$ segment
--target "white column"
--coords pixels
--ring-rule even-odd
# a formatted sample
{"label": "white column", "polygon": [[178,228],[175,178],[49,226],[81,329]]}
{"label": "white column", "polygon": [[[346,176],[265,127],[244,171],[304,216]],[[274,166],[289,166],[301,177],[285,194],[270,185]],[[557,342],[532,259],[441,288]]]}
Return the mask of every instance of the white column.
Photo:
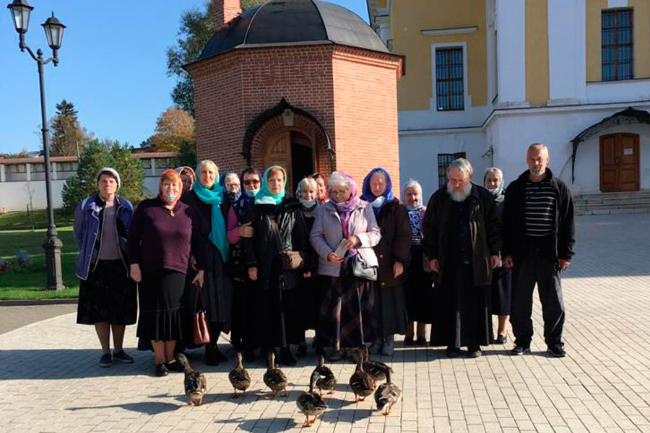
{"label": "white column", "polygon": [[58,178],[58,172],[57,163],[55,162],[51,162],[52,169],[51,172],[52,176],[52,180],[57,180]]}
{"label": "white column", "polygon": [[31,181],[31,165],[30,163],[26,163],[26,181],[29,182]]}
{"label": "white column", "polygon": [[1,164],[0,167],[0,182],[5,182],[6,180],[5,167],[7,167],[3,164]]}
{"label": "white column", "polygon": [[577,104],[586,99],[586,19],[585,0],[548,0],[548,30],[549,64],[549,105],[558,105]]}
{"label": "white column", "polygon": [[155,158],[151,158],[150,160],[151,162],[151,174],[154,178],[156,175],[156,160]]}
{"label": "white column", "polygon": [[526,100],[526,73],[525,62],[526,58],[525,41],[525,0],[497,0],[496,7],[497,43],[498,107],[525,107],[529,106]]}

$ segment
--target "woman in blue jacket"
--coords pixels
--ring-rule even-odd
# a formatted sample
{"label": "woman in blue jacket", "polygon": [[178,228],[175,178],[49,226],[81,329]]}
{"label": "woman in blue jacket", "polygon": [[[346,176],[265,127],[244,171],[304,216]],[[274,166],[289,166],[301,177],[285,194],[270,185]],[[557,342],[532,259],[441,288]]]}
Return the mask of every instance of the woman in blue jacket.
{"label": "woman in blue jacket", "polygon": [[[136,324],[137,308],[137,299],[135,283],[129,277],[129,268],[127,254],[127,234],[132,220],[133,206],[128,200],[116,194],[121,184],[119,174],[113,168],[102,168],[97,175],[98,192],[84,199],[75,209],[74,235],[80,251],[76,264],[76,273],[80,280],[78,304],[77,323],[82,324],[94,325],[103,351],[99,364],[100,367],[110,367],[114,361],[133,364],[133,359],[122,348],[126,325]],[[111,329],[113,334],[114,352],[111,357],[110,340]]]}

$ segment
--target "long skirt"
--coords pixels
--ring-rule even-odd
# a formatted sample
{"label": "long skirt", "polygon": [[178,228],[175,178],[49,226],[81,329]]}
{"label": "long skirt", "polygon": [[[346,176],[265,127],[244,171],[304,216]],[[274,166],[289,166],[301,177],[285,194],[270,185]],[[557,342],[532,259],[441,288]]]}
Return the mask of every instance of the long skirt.
{"label": "long skirt", "polygon": [[453,348],[459,348],[463,346],[471,346],[488,345],[490,340],[489,334],[491,326],[489,310],[489,286],[474,286],[473,271],[472,264],[462,264],[448,259],[443,272],[441,284],[436,287],[436,316],[432,326],[432,346],[447,346]]}
{"label": "long skirt", "polygon": [[409,322],[417,321],[418,322],[431,323],[432,317],[430,310],[432,303],[432,296],[433,292],[432,285],[432,274],[429,272],[424,272],[423,265],[423,251],[421,245],[414,245],[411,249],[411,260],[409,265],[407,274],[408,278],[405,284],[405,290],[407,314]]}
{"label": "long skirt", "polygon": [[210,242],[206,248],[206,258],[209,262],[204,279],[204,290],[206,305],[205,306],[208,319],[210,322],[229,323],[231,319],[233,292],[233,286],[230,278],[225,271],[222,256],[218,249]]}
{"label": "long skirt", "polygon": [[491,289],[491,313],[494,315],[509,315],[511,308],[512,284],[512,273],[509,269],[502,267],[494,268]]}
{"label": "long skirt", "polygon": [[398,334],[405,334],[407,329],[407,313],[405,291],[402,283],[389,287],[377,287],[376,291],[374,308],[376,329],[375,334],[377,338],[384,338]]}
{"label": "long skirt", "polygon": [[77,317],[77,323],[91,325],[99,323],[109,323],[113,325],[130,325],[136,323],[137,315],[137,292],[135,283],[128,275],[122,260],[99,260],[94,271],[90,272],[87,279],[80,282]]}
{"label": "long skirt", "polygon": [[265,348],[278,347],[285,347],[291,344],[299,344],[303,338],[304,329],[302,325],[302,319],[299,292],[297,288],[287,289],[284,282],[284,272],[281,267],[281,262],[278,255],[273,260],[268,288],[264,289],[257,288],[252,292],[255,299],[257,321],[256,328],[257,332],[256,341],[256,346]]}
{"label": "long skirt", "polygon": [[256,291],[250,282],[239,278],[233,278],[233,297],[231,321],[231,339],[234,347],[240,350],[244,348],[255,349],[257,344],[255,336],[258,330],[256,325],[257,319],[257,312],[255,302]]}
{"label": "long skirt", "polygon": [[364,343],[371,342],[375,339],[373,320],[373,311],[375,304],[375,291],[373,282],[355,277],[352,273],[349,265],[342,265],[340,277],[322,276],[321,281],[323,285],[325,295],[320,313],[320,318],[318,338],[323,347],[334,347],[338,345],[341,349],[358,347]]}
{"label": "long skirt", "polygon": [[320,318],[320,313],[325,295],[324,286],[321,280],[324,277],[319,276],[312,272],[312,276],[309,278],[302,279],[298,288],[300,296],[301,311],[303,319],[302,326],[304,330],[312,329],[317,331]]}
{"label": "long skirt", "polygon": [[185,274],[167,269],[143,273],[142,280],[139,285],[140,305],[140,315],[138,323],[137,334],[142,340],[165,341],[182,340],[183,334],[180,310],[180,301],[183,294],[185,283]]}

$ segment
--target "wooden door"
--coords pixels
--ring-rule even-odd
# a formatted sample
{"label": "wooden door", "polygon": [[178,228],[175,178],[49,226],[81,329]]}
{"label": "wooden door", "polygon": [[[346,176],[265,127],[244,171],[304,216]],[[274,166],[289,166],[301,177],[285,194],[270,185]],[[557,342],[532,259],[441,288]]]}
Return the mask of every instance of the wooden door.
{"label": "wooden door", "polygon": [[600,137],[600,188],[602,192],[637,191],[640,189],[640,166],[639,143],[639,136],[635,134],[611,134]]}
{"label": "wooden door", "polygon": [[287,173],[286,191],[293,191],[291,158],[291,139],[290,130],[277,135],[273,136],[266,144],[265,148],[264,161],[265,169],[273,165],[278,165],[284,168]]}

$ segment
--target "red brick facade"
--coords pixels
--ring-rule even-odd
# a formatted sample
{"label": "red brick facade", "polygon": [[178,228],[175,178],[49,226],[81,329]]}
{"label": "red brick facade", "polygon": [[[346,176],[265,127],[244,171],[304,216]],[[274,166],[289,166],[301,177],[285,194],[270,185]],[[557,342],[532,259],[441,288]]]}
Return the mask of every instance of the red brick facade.
{"label": "red brick facade", "polygon": [[[399,185],[398,141],[396,83],[402,71],[402,58],[394,55],[330,44],[307,46],[269,47],[239,49],[193,65],[188,68],[194,82],[198,159],[212,159],[223,169],[241,170],[247,163],[242,153],[245,133],[251,122],[266,110],[274,107],[284,98],[293,107],[304,110],[317,119],[319,125],[307,117],[295,115],[293,129],[311,138],[315,145],[316,170],[327,176],[334,169],[347,171],[360,181],[372,167],[383,166],[392,174],[394,185]],[[251,162],[262,170],[264,149],[267,139],[285,127],[280,115],[259,126],[252,141]],[[325,132],[329,137],[334,151],[328,150]]]}
{"label": "red brick facade", "polygon": [[242,12],[240,5],[240,0],[214,0],[213,5],[213,19],[216,30],[222,27]]}

